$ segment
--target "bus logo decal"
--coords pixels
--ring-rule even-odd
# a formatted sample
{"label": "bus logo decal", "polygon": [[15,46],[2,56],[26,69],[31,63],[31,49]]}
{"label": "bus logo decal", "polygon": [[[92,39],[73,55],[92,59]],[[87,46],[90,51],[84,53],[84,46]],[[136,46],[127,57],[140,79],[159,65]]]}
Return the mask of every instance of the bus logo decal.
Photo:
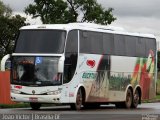
{"label": "bus logo decal", "polygon": [[35,90],[32,90],[32,94],[34,95],[35,94]]}
{"label": "bus logo decal", "polygon": [[95,60],[87,60],[86,64],[92,68],[95,66]]}
{"label": "bus logo decal", "polygon": [[96,79],[97,75],[97,73],[83,73],[82,78],[85,79]]}

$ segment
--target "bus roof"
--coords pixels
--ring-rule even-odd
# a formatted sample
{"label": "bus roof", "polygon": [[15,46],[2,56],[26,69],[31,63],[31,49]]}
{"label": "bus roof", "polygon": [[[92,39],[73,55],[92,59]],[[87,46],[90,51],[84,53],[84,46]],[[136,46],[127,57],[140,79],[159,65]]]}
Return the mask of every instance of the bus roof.
{"label": "bus roof", "polygon": [[116,27],[108,25],[102,25],[91,23],[70,23],[68,24],[49,24],[33,25],[25,26],[21,28],[20,29],[20,30],[35,29],[57,29],[69,31],[74,29],[85,30],[92,31],[96,31],[108,33],[119,34],[134,36],[144,37],[153,38],[157,38],[152,34],[147,34],[137,33],[133,33],[125,31],[126,30],[120,27]]}

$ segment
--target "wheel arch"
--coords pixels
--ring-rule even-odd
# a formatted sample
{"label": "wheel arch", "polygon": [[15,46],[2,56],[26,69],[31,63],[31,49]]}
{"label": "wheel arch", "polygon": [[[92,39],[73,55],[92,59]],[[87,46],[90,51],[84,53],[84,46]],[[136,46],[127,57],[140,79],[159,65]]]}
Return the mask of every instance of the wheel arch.
{"label": "wheel arch", "polygon": [[[86,99],[86,92],[85,88],[81,83],[77,88],[75,93],[75,97],[77,94],[79,89],[81,89],[82,92],[83,102],[84,103]],[[76,101],[76,96],[75,99]]]}
{"label": "wheel arch", "polygon": [[86,92],[84,86],[80,86],[79,89],[81,89],[82,93],[83,101],[83,105],[85,103],[86,97]]}
{"label": "wheel arch", "polygon": [[132,85],[130,83],[126,88],[125,93],[125,97],[126,99],[126,94],[128,89],[130,89],[132,93],[133,96],[133,91],[134,93]]}

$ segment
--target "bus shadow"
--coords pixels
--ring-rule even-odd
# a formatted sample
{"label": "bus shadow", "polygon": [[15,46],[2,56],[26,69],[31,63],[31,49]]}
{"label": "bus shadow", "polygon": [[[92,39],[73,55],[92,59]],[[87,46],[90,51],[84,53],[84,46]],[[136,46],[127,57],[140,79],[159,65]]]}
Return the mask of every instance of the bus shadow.
{"label": "bus shadow", "polygon": [[[108,111],[112,110],[110,111],[127,111],[125,110],[129,111],[127,110],[132,111],[145,111],[143,110],[147,111],[153,109],[151,108],[145,108],[139,107],[135,109],[135,108],[128,109],[124,108],[116,108],[113,104],[112,106],[108,105],[108,107],[106,104],[105,106],[101,106],[97,108],[84,108],[83,106],[81,110],[78,110],[82,112],[89,111],[104,111],[104,110]],[[31,111],[35,112],[34,111],[36,112],[37,111],[56,111],[54,112],[59,111],[60,113],[60,111],[64,112],[62,111],[75,111],[76,113],[76,110],[73,110],[69,107],[71,106],[51,106],[47,107],[42,107],[41,109],[37,110],[33,110],[30,108],[27,110]],[[24,110],[26,110],[25,108]]]}

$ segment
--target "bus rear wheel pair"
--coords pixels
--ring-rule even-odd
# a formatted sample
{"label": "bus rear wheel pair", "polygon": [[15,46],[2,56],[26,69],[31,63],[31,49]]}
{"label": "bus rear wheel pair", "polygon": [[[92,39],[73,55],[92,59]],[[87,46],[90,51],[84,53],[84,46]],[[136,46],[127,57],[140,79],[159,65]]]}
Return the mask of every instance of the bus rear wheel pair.
{"label": "bus rear wheel pair", "polygon": [[138,90],[136,88],[136,92],[135,90],[134,95],[131,89],[128,89],[126,95],[126,100],[123,102],[115,103],[116,107],[119,108],[129,108],[127,109],[132,108],[137,108],[138,105],[140,101],[140,94]]}
{"label": "bus rear wheel pair", "polygon": [[[140,90],[139,92],[137,88],[134,93],[134,95],[131,89],[128,89],[126,93],[126,100],[124,102],[120,102],[115,104],[117,108],[128,108],[126,109],[133,108],[137,108],[137,107],[140,102],[140,96],[141,98],[140,94]],[[71,108],[71,109],[76,110],[81,110],[81,108],[83,104],[83,94],[81,89],[79,89],[77,93],[76,99],[76,103],[74,103],[70,104]],[[90,105],[88,104],[84,104],[84,107],[89,107]],[[98,103],[97,105],[100,106]],[[93,106],[95,106],[95,105],[91,105]]]}

